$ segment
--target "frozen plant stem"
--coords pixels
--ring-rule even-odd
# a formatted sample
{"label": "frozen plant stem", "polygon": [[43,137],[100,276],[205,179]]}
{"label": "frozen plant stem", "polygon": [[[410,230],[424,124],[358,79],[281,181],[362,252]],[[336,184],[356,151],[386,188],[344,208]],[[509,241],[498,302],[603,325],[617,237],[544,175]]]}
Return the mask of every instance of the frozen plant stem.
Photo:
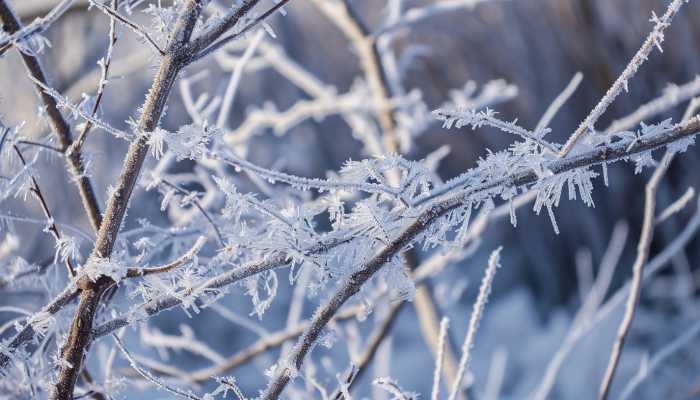
{"label": "frozen plant stem", "polygon": [[496,271],[500,265],[500,253],[503,248],[499,248],[492,252],[482,281],[476,301],[475,301],[469,323],[468,329],[462,349],[462,356],[459,363],[459,367],[456,378],[452,387],[449,399],[454,400],[457,396],[461,389],[462,381],[467,370],[471,356],[471,349],[473,348],[479,324],[483,316],[486,304],[490,295],[492,286]]}
{"label": "frozen plant stem", "polygon": [[[268,400],[277,399],[290,380],[293,374],[301,368],[304,359],[309,352],[327,324],[344,303],[359,291],[362,285],[433,223],[449,212],[467,203],[474,194],[500,186],[521,186],[536,183],[539,179],[538,171],[528,169],[469,189],[462,192],[452,193],[449,197],[436,201],[430,206],[392,242],[385,247],[373,258],[343,281],[335,293],[315,314],[309,327],[299,339],[288,359],[288,366],[279,366],[261,398]],[[633,142],[623,141],[600,147],[588,152],[550,162],[545,167],[554,174],[558,174],[575,169],[607,162],[612,162],[646,151],[655,149],[696,134],[700,131],[700,118],[696,117],[666,132],[644,137]]]}
{"label": "frozen plant stem", "polygon": [[[49,125],[59,141],[61,151],[65,154],[69,172],[79,191],[82,202],[94,230],[98,231],[102,218],[96,196],[91,182],[86,173],[82,157],[79,151],[69,151],[73,142],[70,126],[60,111],[56,100],[42,89],[40,85],[34,86],[45,107]],[[28,73],[33,79],[48,86],[48,81],[40,60],[35,55],[19,52]],[[20,21],[6,0],[0,0],[0,21],[3,25],[3,29],[11,34],[22,29]]]}
{"label": "frozen plant stem", "polygon": [[623,347],[635,315],[641,292],[641,286],[643,275],[643,269],[647,262],[655,225],[654,220],[656,200],[656,194],[660,183],[673,157],[673,153],[667,151],[645,188],[645,200],[644,217],[640,240],[637,249],[637,256],[634,264],[632,281],[627,301],[625,313],[619,327],[610,357],[609,363],[600,387],[598,400],[607,400]]}
{"label": "frozen plant stem", "polygon": [[[215,41],[229,29],[233,27],[257,4],[259,0],[247,0],[239,7],[233,7],[231,12],[221,18],[218,23],[204,30],[196,40],[191,40],[195,26],[207,2],[203,0],[186,0],[174,25],[163,57],[143,107],[137,128],[139,134],[136,140],[130,145],[116,186],[108,202],[103,221],[98,232],[94,248],[89,259],[110,257],[132,193],[141,169],[149,150],[149,132],[154,131],[158,124],[175,81],[180,71],[200,56],[198,51]],[[113,280],[105,275],[93,281],[85,277],[80,279],[77,284],[81,291],[80,300],[73,319],[67,339],[60,353],[60,367],[57,381],[50,395],[51,399],[67,400],[72,399],[76,378],[81,368],[86,348],[90,341],[95,314],[102,293],[113,284]]]}
{"label": "frozen plant stem", "polygon": [[[77,284],[81,290],[79,303],[66,341],[61,351],[61,362],[57,381],[51,393],[50,399],[72,400],[76,378],[81,368],[86,347],[89,342],[93,321],[100,297],[112,280],[104,276],[94,281],[87,279],[82,280]],[[150,132],[155,129],[165,106],[167,99],[177,75],[187,62],[187,54],[183,54],[181,50],[191,37],[195,24],[202,10],[203,3],[198,0],[189,0],[180,15],[173,31],[167,54],[162,60],[153,84],[146,100],[138,125],[140,132]],[[110,256],[133,189],[148,151],[148,135],[142,134],[130,146],[116,188],[108,202],[103,221],[98,232],[96,243],[90,258],[106,258]]]}
{"label": "frozen plant stem", "polygon": [[579,139],[587,132],[592,131],[597,121],[605,112],[612,103],[623,91],[627,91],[629,80],[633,78],[643,63],[647,60],[649,55],[656,46],[662,52],[661,45],[664,39],[664,32],[670,25],[673,18],[679,11],[682,5],[689,0],[672,0],[663,16],[659,17],[654,16],[651,20],[655,25],[652,31],[648,36],[638,51],[624,70],[605,95],[570,137],[561,150],[559,154],[560,159],[566,157],[576,144]]}

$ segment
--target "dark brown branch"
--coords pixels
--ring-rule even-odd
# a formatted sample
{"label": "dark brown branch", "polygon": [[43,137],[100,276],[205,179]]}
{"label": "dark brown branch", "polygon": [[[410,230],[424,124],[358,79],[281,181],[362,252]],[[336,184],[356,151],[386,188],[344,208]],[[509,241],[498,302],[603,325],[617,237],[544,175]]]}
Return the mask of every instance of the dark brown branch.
{"label": "dark brown branch", "polygon": [[[101,214],[95,192],[89,178],[86,174],[85,167],[80,152],[71,152],[66,158],[70,174],[78,187],[82,202],[94,230],[98,230],[101,223]],[[66,152],[73,142],[70,126],[58,108],[56,100],[42,89],[38,84],[34,86],[46,109],[48,120],[52,130],[57,137],[62,151]],[[14,33],[22,28],[21,23],[6,0],[0,0],[0,19],[4,30],[10,33]],[[40,61],[37,57],[21,52],[21,57],[30,76],[45,85],[49,86],[48,80]]]}
{"label": "dark brown branch", "polygon": [[[145,133],[153,131],[157,126],[174,83],[180,70],[186,65],[188,56],[183,50],[189,41],[203,6],[202,0],[189,0],[178,18],[167,49],[167,54],[163,58],[144,106],[138,125],[138,131]],[[83,278],[78,284],[82,290],[79,304],[74,317],[67,340],[61,351],[61,359],[63,363],[60,368],[57,382],[51,394],[50,399],[71,400],[76,379],[81,368],[86,347],[89,343],[94,317],[101,293],[112,284],[111,278],[103,277],[94,282]],[[113,248],[134,187],[148,151],[148,134],[141,134],[137,140],[130,145],[122,170],[115,189],[107,204],[103,222],[100,226],[91,258],[106,258],[110,256]]]}
{"label": "dark brown branch", "polygon": [[[32,188],[30,189],[39,203],[46,219],[47,219],[48,229],[54,237],[58,246],[61,240],[61,235],[55,223],[50,209],[34,175],[30,173],[29,175],[32,183]],[[75,277],[75,270],[69,257],[65,257],[65,262],[68,273],[70,277]],[[27,163],[20,149],[16,145],[12,145],[21,162],[24,167],[27,168]]]}

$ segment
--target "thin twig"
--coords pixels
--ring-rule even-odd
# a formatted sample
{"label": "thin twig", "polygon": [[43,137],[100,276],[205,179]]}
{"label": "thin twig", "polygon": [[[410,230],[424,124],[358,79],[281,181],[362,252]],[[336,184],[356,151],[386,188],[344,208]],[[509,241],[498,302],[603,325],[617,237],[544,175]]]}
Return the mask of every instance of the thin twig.
{"label": "thin twig", "polygon": [[655,217],[655,224],[658,225],[662,223],[685,208],[695,196],[695,190],[693,187],[689,187],[684,194],[662,211],[659,215]]}
{"label": "thin twig", "polygon": [[[108,35],[109,41],[106,54],[100,63],[101,67],[101,74],[98,85],[94,103],[92,107],[91,114],[94,118],[99,108],[108,82],[108,77],[112,59],[113,52],[117,39],[116,21],[115,17],[110,17],[110,26]],[[69,148],[67,154],[80,153],[84,144],[88,134],[93,125],[92,120],[86,120],[82,130],[74,142]],[[112,0],[112,9],[117,10],[119,6],[119,0]]]}
{"label": "thin twig", "polygon": [[[114,10],[109,8],[97,1],[91,0],[90,3],[96,7],[101,11],[109,16],[113,19],[115,19],[129,28],[149,43],[161,56],[165,56],[166,53],[149,34],[143,27],[129,20]],[[113,8],[117,8],[113,6]]]}
{"label": "thin twig", "polygon": [[457,396],[461,389],[461,385],[468,368],[471,355],[471,350],[474,345],[477,331],[490,295],[492,286],[496,271],[500,266],[500,257],[501,247],[492,252],[482,281],[476,301],[474,303],[472,312],[462,349],[462,355],[460,359],[458,372],[450,393],[449,400],[454,400]]}
{"label": "thin twig", "polygon": [[[37,199],[46,218],[47,222],[47,227],[48,229],[54,237],[57,246],[59,246],[61,242],[61,235],[54,221],[54,219],[43,194],[34,175],[28,172],[32,183],[32,187],[31,190]],[[64,261],[69,275],[71,278],[75,276],[75,270],[72,264],[70,257],[66,257]],[[25,169],[28,168],[27,162],[19,148],[15,145],[12,146]]]}
{"label": "thin twig", "polygon": [[29,140],[22,139],[16,141],[16,144],[26,145],[31,146],[40,147],[60,154],[63,155],[63,151],[60,149],[50,145],[33,141]]}
{"label": "thin twig", "polygon": [[441,371],[443,367],[444,355],[444,351],[449,323],[449,318],[443,316],[440,326],[440,331],[438,345],[438,354],[436,359],[433,377],[433,384],[431,394],[431,400],[439,400],[440,388],[440,383]]}
{"label": "thin twig", "polygon": [[[209,214],[196,197],[192,197],[192,202],[199,211],[213,228],[214,230],[220,245],[224,246],[225,243],[222,235],[217,225],[213,220]],[[192,193],[167,180],[163,178],[160,178],[160,181],[165,185],[171,188],[181,194],[185,196],[191,195]]]}
{"label": "thin twig", "polygon": [[148,268],[130,268],[127,270],[126,277],[131,278],[147,276],[153,274],[169,272],[186,264],[196,256],[207,241],[206,237],[200,236],[188,252],[187,252],[177,259],[171,262],[161,266]]}
{"label": "thin twig", "polygon": [[[32,55],[20,52],[21,56],[29,75],[35,82],[35,88],[46,109],[48,120],[52,130],[59,140],[60,148],[65,152],[73,143],[70,126],[58,108],[57,100],[41,89],[41,85],[49,86],[46,75],[39,59]],[[70,175],[78,187],[81,199],[92,226],[95,231],[99,229],[102,217],[95,192],[91,182],[86,172],[81,153],[73,152],[66,157]],[[18,32],[22,27],[19,20],[6,0],[0,0],[0,20],[10,33]]]}
{"label": "thin twig", "polygon": [[192,400],[199,400],[201,399],[190,392],[186,392],[180,389],[172,387],[162,382],[152,375],[146,370],[140,367],[137,362],[124,346],[118,336],[113,334],[112,336],[116,345],[130,364],[132,368],[140,374],[147,380],[154,384],[158,387],[168,392],[181,397]]}
{"label": "thin twig", "polygon": [[611,353],[609,363],[600,387],[598,400],[606,400],[608,396],[624,344],[632,324],[641,292],[643,269],[647,262],[653,237],[656,200],[656,195],[659,185],[674,155],[669,151],[664,156],[645,188],[645,203],[643,224],[640,238],[637,249],[637,257],[633,266],[633,273],[632,282],[628,298],[624,317],[619,326],[617,334]]}
{"label": "thin twig", "polygon": [[559,158],[564,158],[572,150],[579,139],[587,132],[591,131],[598,120],[605,112],[613,101],[621,94],[623,90],[627,91],[629,79],[632,79],[639,69],[649,57],[649,55],[655,47],[661,51],[661,44],[664,39],[664,32],[670,25],[673,18],[680,10],[680,9],[688,0],[673,0],[669,5],[665,13],[660,17],[653,16],[652,21],[655,25],[652,31],[624,70],[605,95],[570,137],[565,144],[559,153]]}

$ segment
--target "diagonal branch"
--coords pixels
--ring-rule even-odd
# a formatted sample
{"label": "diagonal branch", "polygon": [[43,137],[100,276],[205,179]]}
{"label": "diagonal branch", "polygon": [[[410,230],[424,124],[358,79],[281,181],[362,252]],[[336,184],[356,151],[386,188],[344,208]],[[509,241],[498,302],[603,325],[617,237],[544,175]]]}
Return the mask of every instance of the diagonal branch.
{"label": "diagonal branch", "polygon": [[[385,247],[372,259],[342,282],[333,296],[316,312],[308,329],[299,339],[287,362],[279,367],[260,398],[267,400],[271,400],[279,397],[295,371],[300,369],[306,356],[310,352],[326,325],[343,304],[356,294],[365,283],[388,262],[395,257],[437,220],[451,211],[465,204],[473,195],[501,186],[519,187],[537,182],[539,178],[537,171],[529,169],[456,193],[435,202],[428,208],[392,242]],[[681,139],[694,136],[700,131],[700,117],[696,117],[679,125],[668,131],[648,136],[633,141],[625,140],[565,159],[561,159],[549,162],[545,167],[554,174],[558,174],[579,168],[622,159],[638,153],[655,149]]]}
{"label": "diagonal branch", "polygon": [[[61,235],[54,221],[54,219],[43,194],[34,175],[29,173],[32,184],[31,191],[37,199],[46,218],[48,229],[54,237],[57,249],[60,245],[61,241]],[[72,264],[70,257],[66,257],[65,262],[69,277],[75,277],[75,270]],[[20,149],[16,145],[12,145],[23,166],[27,169],[27,163]]]}
{"label": "diagonal branch", "polygon": [[[37,92],[46,108],[48,119],[52,130],[59,140],[61,150],[65,153],[70,175],[78,187],[83,206],[87,213],[94,231],[99,229],[102,217],[94,189],[90,180],[86,174],[85,167],[80,152],[67,152],[73,142],[70,126],[58,108],[56,100],[42,89],[40,85],[34,84]],[[29,74],[33,80],[37,81],[48,87],[48,81],[40,60],[32,55],[20,52],[21,57]],[[22,29],[20,21],[6,0],[0,0],[0,19],[6,31],[13,33]]]}

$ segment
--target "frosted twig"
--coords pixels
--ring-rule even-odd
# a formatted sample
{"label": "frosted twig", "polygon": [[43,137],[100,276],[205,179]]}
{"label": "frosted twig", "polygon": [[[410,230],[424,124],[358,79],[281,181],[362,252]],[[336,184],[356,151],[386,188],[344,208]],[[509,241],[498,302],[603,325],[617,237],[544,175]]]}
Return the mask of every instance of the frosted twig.
{"label": "frosted twig", "polygon": [[457,396],[461,389],[461,385],[468,368],[471,355],[471,350],[474,345],[477,331],[485,309],[486,304],[490,295],[492,286],[496,271],[500,266],[500,253],[503,248],[499,248],[492,252],[482,281],[476,301],[475,301],[469,323],[468,329],[462,349],[462,355],[460,359],[457,375],[454,383],[452,386],[449,400],[454,400]]}
{"label": "frosted twig", "polygon": [[548,107],[535,128],[535,132],[539,132],[547,128],[554,117],[565,103],[567,102],[574,93],[580,84],[583,78],[583,74],[581,72],[577,72],[572,78],[571,80]]}
{"label": "frosted twig", "polygon": [[93,113],[89,113],[84,110],[78,105],[73,104],[69,99],[63,96],[54,89],[39,81],[32,78],[35,84],[39,87],[42,92],[47,94],[57,102],[57,106],[66,108],[92,125],[101,129],[119,139],[131,140],[134,135],[120,130],[97,118]]}
{"label": "frosted twig", "polygon": [[179,258],[171,262],[161,266],[146,268],[130,268],[127,270],[126,277],[131,278],[147,276],[153,274],[169,272],[186,264],[196,257],[199,252],[206,242],[207,240],[205,236],[200,236],[189,250]]}
{"label": "frosted twig", "polygon": [[[109,72],[112,61],[112,57],[117,38],[116,21],[114,17],[111,17],[108,38],[108,47],[105,55],[98,63],[101,68],[101,75],[97,87],[94,103],[92,107],[91,113],[94,118],[101,104],[105,89],[108,83]],[[80,133],[74,142],[66,151],[69,156],[73,153],[80,153],[83,145],[92,126],[92,122],[86,121]],[[112,9],[117,10],[119,5],[119,0],[112,0]]]}
{"label": "frosted twig", "polygon": [[533,132],[519,126],[514,122],[505,122],[495,117],[496,112],[487,108],[485,111],[469,110],[436,110],[432,113],[437,119],[443,121],[443,127],[449,129],[453,127],[458,129],[468,125],[474,130],[480,128],[485,125],[494,127],[504,132],[514,134],[524,139],[534,141],[545,149],[553,153],[558,152],[557,148],[541,138],[550,131],[548,128]]}
{"label": "frosted twig", "polygon": [[627,66],[605,95],[585,119],[567,141],[559,153],[559,158],[564,158],[574,147],[577,142],[586,132],[593,131],[596,123],[616,98],[620,95],[623,90],[627,91],[629,82],[648,58],[650,54],[655,47],[662,51],[661,45],[664,40],[664,32],[670,25],[673,18],[680,10],[681,6],[685,4],[688,0],[673,0],[669,5],[665,13],[660,18],[653,14],[651,20],[654,24],[654,28],[648,36],[638,51],[633,57]]}
{"label": "frosted twig", "polygon": [[455,12],[463,8],[470,9],[481,3],[489,0],[444,0],[424,6],[412,8],[403,13],[398,21],[390,25],[384,26],[374,33],[373,36],[377,37],[420,22],[426,19],[443,14]]}
{"label": "frosted twig", "polygon": [[444,358],[444,351],[447,333],[447,331],[449,324],[449,318],[443,317],[440,324],[440,329],[438,345],[438,351],[435,363],[433,378],[433,384],[431,394],[431,400],[439,400],[441,371],[442,369]]}
{"label": "frosted twig", "polygon": [[613,121],[609,127],[605,130],[605,134],[608,135],[628,130],[649,119],[671,108],[700,94],[700,76],[689,82],[679,86],[674,85],[670,85],[661,96],[643,105],[632,113],[620,119]]}
{"label": "frosted twig", "polygon": [[116,345],[130,364],[132,368],[147,380],[154,384],[158,387],[170,393],[183,398],[194,400],[199,400],[201,399],[190,392],[186,392],[178,388],[170,386],[159,380],[147,371],[139,366],[137,362],[124,346],[118,336],[113,334],[112,336]]}
{"label": "frosted twig", "polygon": [[90,0],[91,5],[93,5],[101,11],[112,18],[117,20],[146,41],[163,57],[166,53],[149,34],[145,28],[131,21],[127,18],[121,15],[118,11],[111,9],[98,1],[94,0]]}
{"label": "frosted twig", "polygon": [[360,191],[370,193],[383,193],[395,198],[400,195],[398,189],[393,188],[380,184],[368,183],[348,182],[340,180],[327,180],[315,178],[307,178],[293,175],[261,167],[256,165],[229,152],[228,154],[220,155],[210,152],[210,156],[234,167],[249,171],[273,182],[283,182],[298,188],[312,188],[324,191],[334,191],[339,190]]}
{"label": "frosted twig", "polygon": [[689,203],[694,197],[696,193],[693,187],[689,187],[683,195],[671,204],[665,209],[655,217],[655,224],[658,225],[662,223],[672,216],[683,210]]}

